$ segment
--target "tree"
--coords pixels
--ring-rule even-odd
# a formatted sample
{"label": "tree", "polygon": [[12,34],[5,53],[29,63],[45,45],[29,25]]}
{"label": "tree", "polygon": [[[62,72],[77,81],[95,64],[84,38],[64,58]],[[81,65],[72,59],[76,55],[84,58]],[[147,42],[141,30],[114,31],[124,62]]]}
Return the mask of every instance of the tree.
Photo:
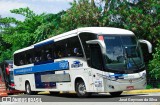
{"label": "tree", "polygon": [[160,40],[159,40],[156,48],[155,49],[155,53],[153,55],[153,60],[151,60],[149,65],[150,71],[150,72],[152,76],[153,77],[157,79],[159,79],[160,77],[160,49],[159,51],[160,47]]}
{"label": "tree", "polygon": [[[2,40],[1,43],[4,42],[6,43],[2,45],[0,49],[1,53],[0,54],[1,58],[0,61],[7,59],[12,59],[13,52],[17,50],[31,45],[48,38],[48,37],[53,36],[58,29],[60,25],[61,21],[61,15],[65,13],[64,11],[61,12],[57,14],[47,14],[43,13],[39,15],[36,14],[28,8],[21,8],[17,9],[11,10],[12,13],[23,15],[25,17],[24,21],[20,21],[10,17],[2,18],[0,19],[0,23],[6,23],[4,24],[9,26],[7,27],[1,27],[0,40]],[[11,46],[6,46],[9,45]]]}
{"label": "tree", "polygon": [[62,20],[62,24],[63,22],[62,26],[66,29],[64,30],[67,31],[72,30],[79,27],[92,26],[99,26],[100,22],[99,21],[101,17],[101,9],[97,7],[94,1],[95,0],[91,0],[91,2],[88,1],[90,0],[80,0],[76,1],[76,0],[75,1],[71,3],[71,8],[65,12],[67,13],[63,15]]}
{"label": "tree", "polygon": [[4,59],[9,59],[11,57],[10,52],[11,45],[7,43],[3,40],[3,36],[4,30],[2,29],[7,28],[11,25],[7,22],[9,21],[7,21],[0,16],[0,57],[1,55],[0,60],[1,61]]}

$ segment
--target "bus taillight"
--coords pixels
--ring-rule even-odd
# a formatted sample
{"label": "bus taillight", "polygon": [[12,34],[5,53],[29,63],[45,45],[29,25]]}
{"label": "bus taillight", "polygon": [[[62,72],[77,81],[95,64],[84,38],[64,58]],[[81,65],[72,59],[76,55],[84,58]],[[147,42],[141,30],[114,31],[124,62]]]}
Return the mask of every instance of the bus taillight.
{"label": "bus taillight", "polygon": [[6,74],[9,75],[9,67],[10,66],[6,67]]}
{"label": "bus taillight", "polygon": [[14,87],[15,86],[14,83],[11,83],[11,86]]}
{"label": "bus taillight", "polygon": [[104,41],[104,37],[102,36],[98,36],[98,39]]}

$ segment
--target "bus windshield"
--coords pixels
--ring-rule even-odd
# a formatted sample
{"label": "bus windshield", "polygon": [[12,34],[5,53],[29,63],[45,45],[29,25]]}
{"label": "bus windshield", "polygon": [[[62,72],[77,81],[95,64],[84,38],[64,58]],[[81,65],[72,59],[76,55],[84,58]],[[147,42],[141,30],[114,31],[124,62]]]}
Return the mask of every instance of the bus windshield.
{"label": "bus windshield", "polygon": [[112,35],[108,36],[104,36],[104,41],[106,45],[106,65],[105,65],[107,69],[112,70],[120,71],[127,70],[138,70],[140,68],[144,67],[143,57],[142,56],[142,52],[140,47],[137,41],[135,36],[131,35]]}

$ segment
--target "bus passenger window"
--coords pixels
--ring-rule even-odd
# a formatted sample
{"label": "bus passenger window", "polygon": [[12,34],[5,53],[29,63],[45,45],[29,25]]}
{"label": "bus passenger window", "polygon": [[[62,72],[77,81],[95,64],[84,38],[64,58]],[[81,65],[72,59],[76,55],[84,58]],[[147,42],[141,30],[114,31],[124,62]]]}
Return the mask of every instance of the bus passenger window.
{"label": "bus passenger window", "polygon": [[68,52],[67,57],[70,57],[71,56],[71,52],[68,48]]}
{"label": "bus passenger window", "polygon": [[54,52],[54,59],[57,59],[58,57],[56,52]]}
{"label": "bus passenger window", "polygon": [[35,62],[39,62],[40,61],[39,57],[35,57]]}
{"label": "bus passenger window", "polygon": [[29,58],[29,63],[33,63],[33,62],[32,58]]}
{"label": "bus passenger window", "polygon": [[50,60],[52,59],[51,56],[52,55],[48,53],[47,55],[47,59]]}
{"label": "bus passenger window", "polygon": [[83,57],[82,49],[80,43],[80,42],[77,36],[73,37],[72,37],[68,39],[68,43],[67,50],[68,52],[70,48],[71,49],[70,56]]}
{"label": "bus passenger window", "polygon": [[81,54],[83,53],[81,53],[79,48],[74,48],[74,55],[78,57],[83,55]]}
{"label": "bus passenger window", "polygon": [[60,50],[58,53],[58,58],[62,58],[63,56],[62,52]]}
{"label": "bus passenger window", "polygon": [[23,65],[24,64],[23,60],[20,60],[20,65]]}

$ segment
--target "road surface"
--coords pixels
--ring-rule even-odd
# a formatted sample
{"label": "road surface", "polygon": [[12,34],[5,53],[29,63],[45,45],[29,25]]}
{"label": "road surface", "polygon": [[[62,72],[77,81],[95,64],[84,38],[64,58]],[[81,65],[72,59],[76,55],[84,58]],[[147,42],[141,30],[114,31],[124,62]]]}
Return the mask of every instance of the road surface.
{"label": "road surface", "polygon": [[[129,105],[127,104],[136,105],[160,105],[160,93],[147,93],[145,94],[134,94],[130,95],[126,94],[122,94],[121,96],[117,97],[113,97],[108,94],[95,94],[92,96],[88,98],[79,98],[75,95],[77,94],[62,94],[55,96],[48,94],[44,95],[28,95],[24,94],[18,95],[10,95],[6,98],[3,99],[3,101],[2,103],[2,99],[0,99],[0,105],[4,105],[17,104],[22,102],[25,103],[20,105],[28,105],[28,102],[35,102],[31,104],[33,105],[40,105],[44,103],[42,102],[50,102],[48,105],[51,105],[51,103],[52,102],[54,102],[54,105],[56,104],[61,105],[63,104],[59,104],[62,102],[68,105],[74,105],[68,103],[76,103],[74,102],[81,103],[81,102],[83,103],[79,105],[82,105],[86,103],[86,102],[91,105],[97,105],[96,103],[102,103],[98,105],[106,105],[105,103],[107,102],[108,103],[107,105],[110,103],[113,103],[110,105],[119,105],[124,104]],[[4,102],[7,100],[12,102]],[[38,104],[34,104],[36,103],[38,103]],[[13,102],[14,100],[14,104]]]}

